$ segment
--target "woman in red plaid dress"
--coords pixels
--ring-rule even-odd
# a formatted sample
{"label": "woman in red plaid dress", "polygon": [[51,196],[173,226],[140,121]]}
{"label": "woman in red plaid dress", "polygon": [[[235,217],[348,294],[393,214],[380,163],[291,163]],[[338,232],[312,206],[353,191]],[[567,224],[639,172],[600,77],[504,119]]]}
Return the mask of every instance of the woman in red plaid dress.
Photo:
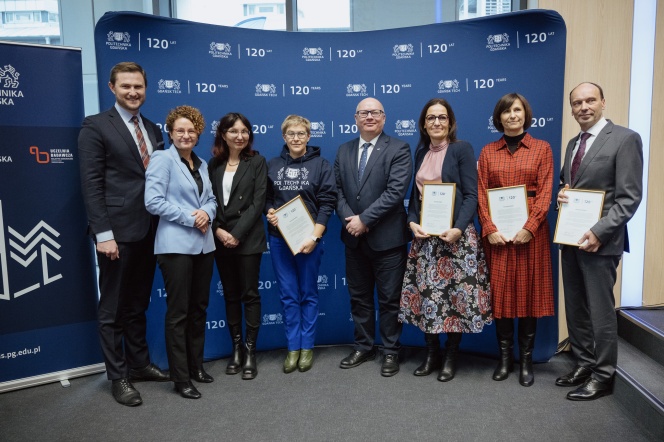
{"label": "woman in red plaid dress", "polygon": [[[532,110],[526,99],[521,94],[511,93],[502,97],[496,105],[493,114],[493,122],[496,129],[505,134],[498,141],[490,143],[483,148],[478,160],[478,211],[484,248],[488,262],[494,315],[500,352],[500,361],[493,375],[493,379],[499,381],[506,379],[513,370],[513,348],[514,318],[518,318],[518,340],[520,355],[520,385],[527,386],[533,385],[532,354],[538,317],[554,315],[553,282],[550,247],[549,226],[546,218],[550,206],[553,181],[553,158],[550,146],[547,142],[536,139],[524,131],[531,126]],[[526,185],[529,216],[521,230],[513,238],[508,238],[496,228],[489,214],[487,189]]]}

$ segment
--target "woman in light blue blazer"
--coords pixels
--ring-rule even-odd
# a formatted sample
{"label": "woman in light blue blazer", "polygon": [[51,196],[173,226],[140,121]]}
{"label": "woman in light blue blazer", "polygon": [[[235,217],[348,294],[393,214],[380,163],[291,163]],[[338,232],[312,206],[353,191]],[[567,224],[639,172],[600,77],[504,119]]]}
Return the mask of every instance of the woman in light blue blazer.
{"label": "woman in light blue blazer", "polygon": [[193,151],[205,126],[204,119],[198,110],[189,106],[179,106],[171,111],[166,118],[166,127],[172,144],[168,150],[153,152],[146,173],[145,204],[149,212],[160,217],[155,240],[155,252],[165,283],[167,294],[167,308],[165,324],[166,347],[171,377],[175,384],[175,388],[184,398],[197,399],[202,396],[190,380],[207,383],[213,382],[213,378],[203,370],[203,357],[206,315],[213,266],[215,245],[210,225],[215,216],[217,207],[208,173],[206,162],[200,159]]}

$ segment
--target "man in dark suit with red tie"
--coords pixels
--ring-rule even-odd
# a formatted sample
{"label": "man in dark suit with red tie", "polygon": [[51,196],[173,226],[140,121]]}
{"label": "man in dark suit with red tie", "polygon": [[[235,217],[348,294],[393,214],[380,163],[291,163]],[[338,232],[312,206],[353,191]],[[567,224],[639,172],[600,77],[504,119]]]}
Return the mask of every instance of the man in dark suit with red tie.
{"label": "man in dark suit with red tie", "polygon": [[579,387],[567,394],[567,399],[579,401],[593,400],[611,393],[617,361],[617,322],[613,289],[616,281],[618,264],[624,251],[628,251],[627,223],[635,213],[641,201],[643,164],[642,140],[637,132],[614,124],[602,116],[606,101],[600,85],[585,82],[573,89],[570,94],[572,114],[579,124],[581,132],[568,143],[561,175],[561,188],[557,200],[560,205],[569,201],[564,189],[603,190],[605,194],[601,217],[578,241],[579,246],[562,246],[562,272],[565,297],[565,307],[570,344],[578,364],[572,372],[557,379],[556,385],[566,387]]}
{"label": "man in dark suit with red tie", "polygon": [[401,290],[406,263],[407,245],[411,237],[407,227],[404,201],[412,175],[412,164],[410,148],[407,142],[389,136],[383,132],[386,118],[382,104],[374,98],[366,98],[357,105],[355,120],[361,136],[339,146],[334,167],[338,192],[337,213],[342,223],[341,238],[345,245],[346,275],[355,330],[355,343],[353,352],[339,363],[341,368],[352,368],[376,357],[374,345],[375,325],[374,288],[378,290],[379,330],[384,352],[381,375],[388,377],[396,374],[399,370],[398,355],[402,325],[398,320]]}
{"label": "man in dark suit with red tie", "polygon": [[109,87],[116,98],[115,106],[109,110],[86,118],[79,135],[78,144],[83,195],[89,222],[89,231],[95,243],[99,268],[99,284],[98,329],[108,377],[112,382],[113,397],[121,404],[133,407],[142,403],[141,394],[132,386],[132,381],[169,381],[169,375],[150,362],[146,338],[146,311],[149,305],[156,263],[154,251],[155,218],[147,212],[144,204],[145,172],[151,151],[163,149],[164,141],[159,127],[140,114],[139,110],[145,100],[147,80],[144,70],[135,62],[121,62],[111,69]]}

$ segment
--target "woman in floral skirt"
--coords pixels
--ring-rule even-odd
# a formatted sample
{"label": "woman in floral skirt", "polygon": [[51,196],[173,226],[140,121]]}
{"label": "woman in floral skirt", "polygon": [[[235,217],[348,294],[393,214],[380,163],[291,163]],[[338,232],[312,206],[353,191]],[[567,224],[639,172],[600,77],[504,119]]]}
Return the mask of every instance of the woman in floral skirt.
{"label": "woman in floral skirt", "polygon": [[[425,376],[440,368],[437,380],[444,382],[449,381],[455,377],[458,349],[463,333],[480,333],[492,320],[489,282],[484,254],[473,221],[477,207],[477,175],[476,162],[472,146],[468,142],[456,140],[456,121],[453,110],[446,100],[434,97],[425,105],[419,118],[420,141],[415,156],[415,181],[409,203],[408,221],[414,237],[409,254],[402,288],[400,321],[417,326],[424,332],[427,351],[425,360],[413,373],[417,376]],[[438,236],[429,236],[420,225],[421,194],[423,184],[428,182],[456,183],[456,189],[452,227]],[[443,358],[441,351],[439,337],[442,332],[447,334],[446,350]]]}

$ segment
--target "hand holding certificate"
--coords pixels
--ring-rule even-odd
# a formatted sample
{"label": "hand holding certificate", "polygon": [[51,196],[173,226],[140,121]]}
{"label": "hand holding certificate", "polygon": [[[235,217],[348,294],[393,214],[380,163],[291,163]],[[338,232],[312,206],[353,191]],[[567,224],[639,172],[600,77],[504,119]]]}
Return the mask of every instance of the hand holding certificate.
{"label": "hand holding certificate", "polygon": [[448,230],[452,227],[454,204],[456,192],[456,184],[452,183],[434,183],[424,182],[422,188],[422,201],[420,213],[420,224],[423,230],[429,235],[433,235],[437,236]]}
{"label": "hand holding certificate", "polygon": [[560,205],[554,238],[554,243],[576,246],[580,246],[579,241],[590,228],[597,223],[601,216],[605,193],[604,191],[597,191],[567,188],[564,192],[567,197],[567,202]]}
{"label": "hand holding certificate", "polygon": [[274,214],[277,216],[278,220],[277,228],[295,256],[299,252],[304,242],[311,238],[315,228],[315,224],[302,198],[299,195],[276,210]]}
{"label": "hand holding certificate", "polygon": [[508,239],[513,239],[517,233],[522,229],[528,218],[527,194],[525,184],[518,186],[514,186],[490,189],[487,190],[490,216],[492,221],[498,230]]}

